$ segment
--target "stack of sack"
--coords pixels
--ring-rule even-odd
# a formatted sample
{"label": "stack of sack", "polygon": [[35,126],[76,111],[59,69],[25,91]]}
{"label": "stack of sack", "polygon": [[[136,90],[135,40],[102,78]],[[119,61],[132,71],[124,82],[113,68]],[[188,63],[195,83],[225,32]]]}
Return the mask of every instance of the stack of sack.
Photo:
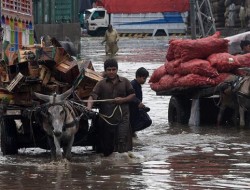
{"label": "stack of sack", "polygon": [[152,90],[157,92],[161,91],[170,90],[174,88],[178,88],[209,87],[215,86],[222,82],[231,74],[235,74],[239,75],[243,74],[236,70],[241,67],[250,67],[250,54],[238,55],[233,55],[228,53],[229,45],[228,46],[229,40],[220,38],[220,33],[216,32],[213,36],[210,36],[205,38],[193,40],[189,39],[175,39],[170,41],[170,45],[167,51],[166,60],[165,64],[161,66],[155,70],[150,78],[149,82]]}
{"label": "stack of sack", "polygon": [[225,19],[224,15],[225,11],[225,0],[210,0],[212,8],[213,16],[215,20],[215,23],[216,27],[224,27],[225,25]]}

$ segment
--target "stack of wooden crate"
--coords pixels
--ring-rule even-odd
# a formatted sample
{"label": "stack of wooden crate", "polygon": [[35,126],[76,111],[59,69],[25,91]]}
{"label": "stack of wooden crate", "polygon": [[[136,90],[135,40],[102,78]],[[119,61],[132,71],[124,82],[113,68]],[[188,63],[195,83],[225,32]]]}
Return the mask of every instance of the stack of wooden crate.
{"label": "stack of wooden crate", "polygon": [[[87,97],[92,90],[97,81],[101,80],[102,78],[101,74],[94,71],[92,63],[89,61],[76,61],[62,48],[34,46],[27,46],[18,51],[15,60],[2,61],[0,65],[0,73],[5,73],[6,73],[6,77],[2,74],[0,80],[0,87],[7,89],[9,93],[13,95],[14,99],[13,103],[20,105],[29,105],[33,103],[33,92],[39,92],[45,94],[49,94],[56,93],[61,94],[73,86],[75,87],[76,94],[81,98]],[[84,69],[79,71],[79,64]],[[7,51],[6,55],[9,55]]]}

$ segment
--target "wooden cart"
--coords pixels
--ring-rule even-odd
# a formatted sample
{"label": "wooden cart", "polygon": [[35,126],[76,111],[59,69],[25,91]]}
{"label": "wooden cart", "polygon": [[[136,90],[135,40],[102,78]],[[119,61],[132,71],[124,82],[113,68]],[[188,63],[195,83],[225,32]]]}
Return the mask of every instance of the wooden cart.
{"label": "wooden cart", "polygon": [[[157,92],[157,95],[162,96],[171,96],[169,103],[168,110],[168,121],[170,124],[177,123],[187,125],[195,126],[211,124],[212,125],[216,125],[217,120],[217,116],[219,112],[219,108],[218,104],[220,100],[220,94],[217,88],[213,87],[205,86],[207,87],[183,88],[174,88],[170,90],[166,91]],[[224,117],[224,122],[231,122],[230,119],[232,115],[233,110],[228,110]]]}
{"label": "wooden cart", "polygon": [[[40,48],[34,50],[35,47],[27,47],[27,48],[19,51],[17,60],[5,63],[1,62],[2,70],[9,76],[4,79],[6,81],[1,80],[0,89],[0,116],[1,138],[1,150],[4,155],[13,154],[17,154],[19,148],[38,147],[48,149],[47,136],[41,125],[37,116],[38,109],[43,103],[34,97],[33,93],[38,92],[43,94],[62,93],[74,86],[74,94],[71,98],[75,106],[84,111],[84,105],[80,104],[79,101],[87,97],[92,90],[97,81],[101,80],[102,78],[101,74],[95,72],[90,61],[76,61],[66,54],[63,49],[45,48],[46,49]],[[92,126],[89,126],[88,117],[92,117],[93,113],[89,111],[85,116],[80,118],[79,129],[75,136],[75,140],[73,146],[95,146],[96,132]],[[80,65],[82,69],[80,70]]]}

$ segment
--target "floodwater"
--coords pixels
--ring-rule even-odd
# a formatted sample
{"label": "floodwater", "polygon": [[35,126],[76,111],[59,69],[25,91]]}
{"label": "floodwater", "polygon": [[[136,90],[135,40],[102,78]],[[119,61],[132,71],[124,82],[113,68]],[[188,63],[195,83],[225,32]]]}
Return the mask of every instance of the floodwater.
{"label": "floodwater", "polygon": [[[169,126],[167,118],[168,112],[168,102],[170,97],[160,96],[156,96],[155,92],[151,90],[147,83],[143,87],[145,104],[151,108],[150,115],[153,121],[152,126],[138,133],[138,138],[134,139],[134,151],[127,153],[115,153],[108,157],[104,157],[91,151],[88,147],[73,147],[73,161],[51,162],[49,152],[45,150],[34,148],[19,150],[19,155],[9,156],[4,156],[0,155],[0,189],[53,189],[57,190],[66,189],[91,189],[96,190],[125,189],[138,190],[193,189],[197,190],[208,189],[250,189],[250,133],[249,129],[239,129],[235,127],[226,127],[206,126],[194,127],[177,125],[173,126]],[[120,51],[116,57],[119,63],[119,74],[125,76],[130,80],[134,79],[134,74],[137,68],[142,66],[148,69],[151,75],[154,70],[164,63],[168,40],[164,37],[154,38],[149,37],[145,38],[121,38],[119,43]],[[101,46],[101,38],[92,38],[86,37],[82,39],[82,47],[81,56],[85,59],[91,60],[96,70],[103,71],[103,62],[106,58],[104,51],[104,46]]]}

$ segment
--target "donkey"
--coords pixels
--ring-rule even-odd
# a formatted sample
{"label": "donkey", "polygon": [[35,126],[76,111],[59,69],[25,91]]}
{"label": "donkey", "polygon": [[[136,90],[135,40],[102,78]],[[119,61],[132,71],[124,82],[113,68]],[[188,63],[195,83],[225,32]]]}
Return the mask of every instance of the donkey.
{"label": "donkey", "polygon": [[[242,76],[244,77],[234,75],[230,75],[225,81],[217,86],[221,90],[221,94],[220,109],[217,119],[217,125],[219,125],[222,119],[222,117],[226,108],[229,107],[233,108],[235,112],[234,117],[234,123],[236,126],[237,122],[237,118],[239,115],[239,121],[240,119],[239,125],[242,127],[246,126],[245,121],[245,111],[249,109],[250,107],[250,76]],[[242,70],[250,73],[250,68],[239,68],[239,70]]]}
{"label": "donkey", "polygon": [[237,97],[235,93],[234,92],[234,81],[236,81],[237,77],[236,75],[228,75],[230,76],[226,78],[224,82],[220,83],[216,88],[220,93],[220,99],[218,104],[219,108],[219,112],[217,118],[217,126],[220,126],[221,123],[226,109],[230,107],[233,111],[234,109],[233,119],[232,117],[234,125],[237,125],[238,113],[239,113],[238,110],[239,106],[237,101]]}
{"label": "donkey", "polygon": [[[75,135],[79,128],[79,120],[76,116],[76,113],[70,101],[66,100],[72,93],[72,88],[60,95],[56,94],[50,95],[46,95],[38,93],[34,93],[36,97],[48,103],[43,104],[40,110],[42,117],[43,115],[42,126],[46,133],[48,134],[51,151],[51,155],[53,160],[61,160],[64,156],[67,160],[71,160],[71,153],[72,147],[74,140]],[[63,153],[62,155],[61,146],[63,149]]]}
{"label": "donkey", "polygon": [[238,82],[236,90],[237,98],[239,106],[240,122],[240,126],[244,126],[246,125],[245,120],[245,111],[248,111],[250,108],[250,75],[249,77],[250,72],[250,68],[240,68],[240,70],[247,72],[247,75],[241,78],[242,79]]}

